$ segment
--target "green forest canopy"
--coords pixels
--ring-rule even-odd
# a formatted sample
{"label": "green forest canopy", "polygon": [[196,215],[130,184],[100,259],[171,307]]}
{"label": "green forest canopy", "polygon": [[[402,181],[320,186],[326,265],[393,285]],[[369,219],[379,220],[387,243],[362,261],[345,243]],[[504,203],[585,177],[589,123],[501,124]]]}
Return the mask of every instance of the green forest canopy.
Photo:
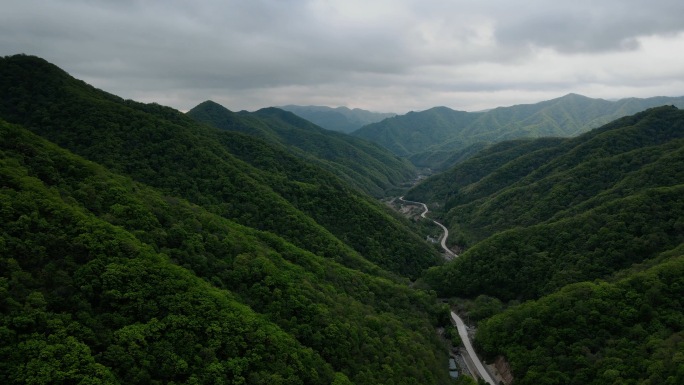
{"label": "green forest canopy", "polygon": [[[358,252],[365,238],[353,247],[333,235],[302,210],[325,219],[336,200],[368,206],[358,215],[378,227],[341,229],[339,234],[377,234],[380,244],[368,246],[384,258],[382,242],[411,233],[404,223],[379,205],[328,174],[248,136],[217,131],[196,124],[172,109],[120,100],[64,75],[61,71],[34,57],[4,58],[0,67],[3,95],[2,116],[28,124],[35,130],[102,162],[94,164],[36,136],[20,125],[0,122],[2,160],[0,293],[2,300],[2,381],[9,383],[218,383],[429,383],[448,383],[445,352],[435,338],[433,326],[446,320],[444,309],[436,304],[434,296],[408,287],[408,280],[375,265]],[[424,251],[409,254],[414,262],[433,261],[433,250],[421,241],[410,245]],[[250,164],[271,164],[270,157],[248,158],[257,154],[273,155],[282,169],[265,172]],[[227,151],[230,139],[255,150],[242,153],[245,161]],[[287,172],[302,178],[287,181]],[[310,202],[318,196],[325,205]],[[350,208],[338,209],[351,215]]]}
{"label": "green forest canopy", "polygon": [[[574,139],[517,140],[488,147],[443,175],[428,179],[409,193],[407,199],[426,201],[467,250],[456,261],[421,272],[437,262],[434,250],[411,232],[410,224],[335,176],[279,144],[242,133],[223,131],[199,124],[171,108],[126,101],[91,87],[37,57],[18,56],[0,59],[0,119],[0,142],[0,297],[1,315],[0,380],[4,383],[198,383],[379,384],[449,384],[444,349],[436,339],[433,327],[448,322],[444,306],[437,303],[435,295],[409,287],[407,277],[420,278],[441,296],[475,297],[481,320],[476,343],[489,359],[502,354],[510,361],[517,384],[680,384],[684,378],[682,253],[684,177],[683,114],[674,107],[662,107],[624,118]],[[268,109],[266,127],[288,117]]]}

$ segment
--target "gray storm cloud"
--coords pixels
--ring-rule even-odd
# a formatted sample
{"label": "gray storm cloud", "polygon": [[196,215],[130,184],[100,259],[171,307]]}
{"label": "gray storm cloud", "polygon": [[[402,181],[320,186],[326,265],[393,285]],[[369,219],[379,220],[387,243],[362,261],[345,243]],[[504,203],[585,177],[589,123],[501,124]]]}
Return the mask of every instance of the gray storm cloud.
{"label": "gray storm cloud", "polygon": [[211,97],[232,109],[254,109],[270,105],[297,104],[345,105],[384,111],[404,112],[442,105],[460,109],[475,109],[542,100],[574,91],[596,97],[684,95],[684,4],[680,1],[575,1],[571,2],[527,1],[231,1],[128,1],[26,0],[6,3],[0,16],[0,54],[26,53],[41,56],[94,85],[127,98],[166,104],[185,110]]}

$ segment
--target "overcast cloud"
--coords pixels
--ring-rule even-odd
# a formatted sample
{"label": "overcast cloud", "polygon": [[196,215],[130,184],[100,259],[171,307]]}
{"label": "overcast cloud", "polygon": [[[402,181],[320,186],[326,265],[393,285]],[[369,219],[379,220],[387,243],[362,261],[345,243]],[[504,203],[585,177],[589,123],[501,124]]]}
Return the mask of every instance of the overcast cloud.
{"label": "overcast cloud", "polygon": [[376,111],[404,113],[440,105],[471,111],[499,106],[542,101],[573,92],[592,97],[610,98],[684,95],[684,0],[576,0],[564,2],[534,0],[444,1],[420,0],[341,0],[337,1],[273,0],[171,0],[159,1],[111,0],[0,0],[0,55],[23,53],[40,56],[95,86],[125,98],[168,105],[184,111],[209,98],[233,110],[252,110],[267,106],[291,104],[359,107]]}

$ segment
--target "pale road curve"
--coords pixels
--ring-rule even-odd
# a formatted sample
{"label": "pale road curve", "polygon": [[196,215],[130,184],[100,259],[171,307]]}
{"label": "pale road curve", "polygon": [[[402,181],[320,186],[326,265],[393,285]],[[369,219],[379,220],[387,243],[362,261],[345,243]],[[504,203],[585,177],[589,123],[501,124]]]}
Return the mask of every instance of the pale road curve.
{"label": "pale road curve", "polygon": [[496,385],[496,383],[492,378],[476,354],[473,348],[469,338],[467,329],[465,324],[459,316],[455,312],[451,311],[451,316],[453,320],[456,324],[459,334],[467,351],[475,365],[480,377],[484,379],[487,383],[492,385]]}
{"label": "pale road curve", "polygon": [[[475,352],[470,340],[465,323],[462,320],[455,312],[451,311],[451,316],[457,327],[459,334],[468,354],[470,357],[476,368],[480,378],[482,378],[489,384],[496,385],[496,383],[484,366]],[[448,230],[445,226],[438,222],[433,220],[433,222],[442,228],[444,232],[441,242],[441,245],[445,252],[454,257],[458,257],[448,249],[445,242],[448,236]],[[399,199],[406,203],[420,205],[424,206],[424,211],[420,216],[425,219],[428,212],[428,208],[424,203],[420,202],[404,200],[402,195]]]}
{"label": "pale road curve", "polygon": [[[440,227],[441,227],[444,233],[443,237],[441,237],[441,246],[445,252],[453,258],[458,256],[450,250],[446,245],[446,241],[449,233],[447,228],[443,225],[437,221],[433,220],[434,223]],[[403,196],[399,197],[399,199],[404,202],[410,204],[423,205],[424,211],[421,215],[422,218],[426,218],[426,216],[429,210],[425,204],[421,202],[411,201],[403,199]]]}

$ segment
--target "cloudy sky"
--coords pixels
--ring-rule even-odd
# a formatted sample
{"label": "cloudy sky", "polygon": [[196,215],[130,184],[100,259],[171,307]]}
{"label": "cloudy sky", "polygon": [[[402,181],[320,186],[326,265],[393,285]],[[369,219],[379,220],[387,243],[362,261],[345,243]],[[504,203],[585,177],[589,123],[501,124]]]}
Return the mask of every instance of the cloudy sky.
{"label": "cloudy sky", "polygon": [[621,97],[684,96],[684,0],[575,0],[569,1],[535,0],[384,0],[156,0],[0,0],[0,56],[22,53],[40,56],[95,86],[125,98],[161,103],[184,111],[207,99],[215,100],[232,110],[252,110],[268,106],[289,104],[357,107],[377,111],[402,113],[440,106],[469,111],[546,100],[573,92],[596,98],[616,99]]}

